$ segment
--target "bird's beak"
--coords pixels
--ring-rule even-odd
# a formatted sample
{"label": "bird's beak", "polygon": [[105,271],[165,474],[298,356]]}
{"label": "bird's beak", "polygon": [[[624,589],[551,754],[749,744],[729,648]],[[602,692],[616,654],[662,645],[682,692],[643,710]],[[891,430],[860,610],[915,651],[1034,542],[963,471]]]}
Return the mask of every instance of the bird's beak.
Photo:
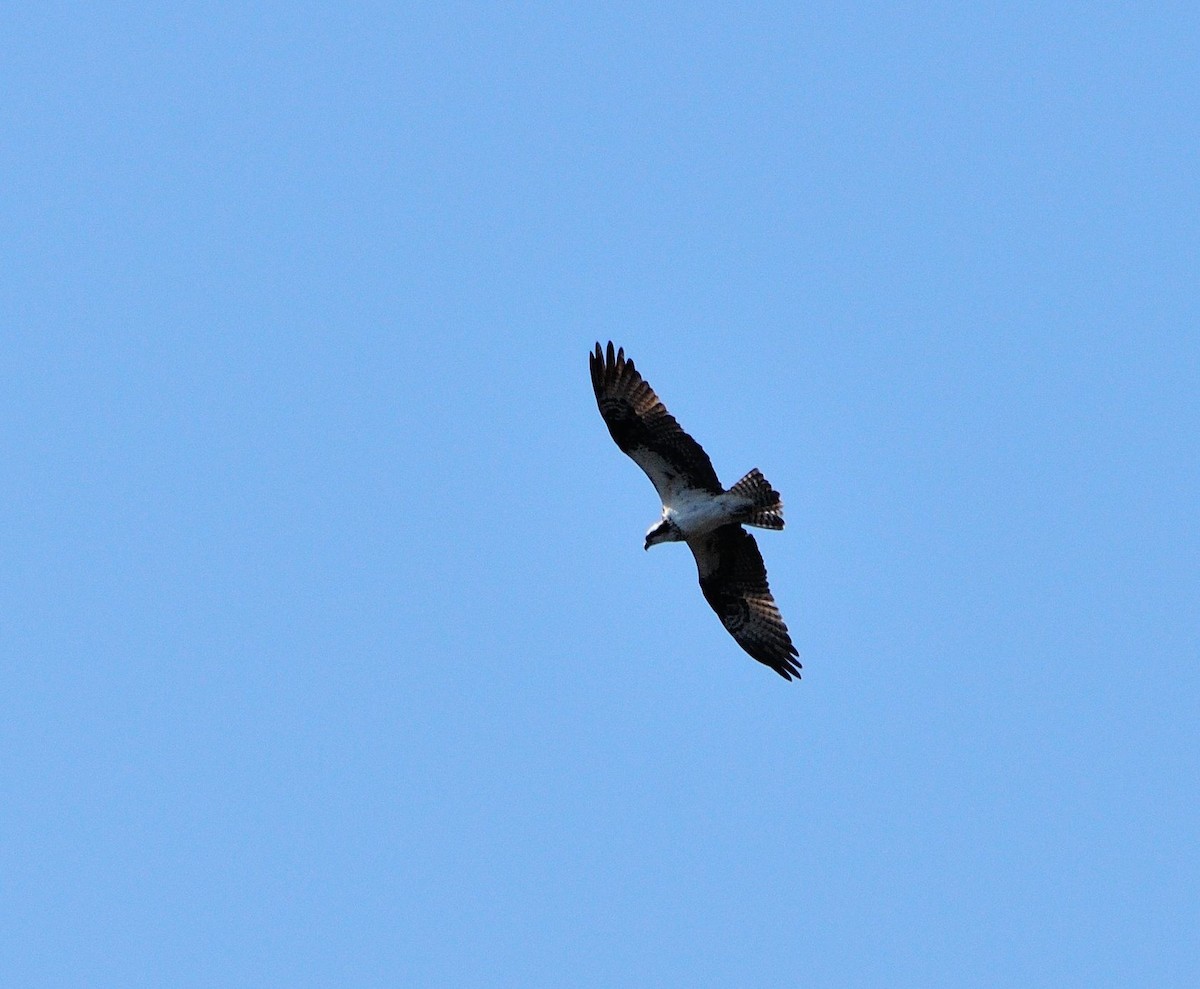
{"label": "bird's beak", "polygon": [[644,545],[644,550],[647,551],[650,547],[650,543],[649,539],[647,539]]}

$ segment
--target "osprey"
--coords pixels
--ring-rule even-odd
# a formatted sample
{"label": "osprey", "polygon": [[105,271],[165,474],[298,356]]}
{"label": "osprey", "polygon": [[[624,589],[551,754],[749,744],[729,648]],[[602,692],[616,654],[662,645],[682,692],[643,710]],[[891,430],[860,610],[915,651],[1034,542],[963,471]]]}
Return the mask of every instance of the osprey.
{"label": "osprey", "polygon": [[605,354],[598,342],[588,360],[598,408],[617,446],[640,466],[654,484],[662,503],[662,517],[645,535],[645,549],[662,542],[686,541],[696,560],[702,594],[732,636],[749,655],[789,680],[801,677],[798,655],[769,588],[765,567],[755,539],[742,525],[781,530],[784,526],[781,497],[756,468],[727,490],[723,488],[705,451],[675,420],[634,366],[610,340]]}

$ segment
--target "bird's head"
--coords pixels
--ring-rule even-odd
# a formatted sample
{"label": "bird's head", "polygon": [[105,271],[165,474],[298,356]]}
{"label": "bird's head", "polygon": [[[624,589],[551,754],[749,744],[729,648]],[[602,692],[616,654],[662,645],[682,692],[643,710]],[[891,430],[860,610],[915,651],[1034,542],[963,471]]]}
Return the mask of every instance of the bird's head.
{"label": "bird's head", "polygon": [[681,531],[671,521],[663,519],[650,528],[646,533],[644,549],[648,550],[651,546],[662,542],[679,541],[684,538]]}

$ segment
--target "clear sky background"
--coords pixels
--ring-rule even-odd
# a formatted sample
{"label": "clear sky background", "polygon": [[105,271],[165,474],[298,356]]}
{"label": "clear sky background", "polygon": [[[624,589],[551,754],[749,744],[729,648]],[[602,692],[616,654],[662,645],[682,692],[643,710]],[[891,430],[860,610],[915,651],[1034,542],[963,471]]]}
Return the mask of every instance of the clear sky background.
{"label": "clear sky background", "polygon": [[[1200,13],[1190,4],[837,4],[10,4],[2,18],[0,432],[0,981],[14,987],[512,986],[1179,987],[1199,985],[1200,652]],[[806,674],[791,685],[742,654],[704,603],[686,547],[641,548],[659,509],[651,484],[611,443],[591,396],[586,353],[609,337],[625,347],[728,484],[757,465],[784,495],[789,528],[758,537]]]}

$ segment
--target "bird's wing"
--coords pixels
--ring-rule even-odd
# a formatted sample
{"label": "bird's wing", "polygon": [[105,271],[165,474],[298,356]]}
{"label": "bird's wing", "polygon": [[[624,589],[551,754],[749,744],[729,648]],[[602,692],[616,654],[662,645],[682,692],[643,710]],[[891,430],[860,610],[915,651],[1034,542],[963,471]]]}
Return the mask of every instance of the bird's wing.
{"label": "bird's wing", "polygon": [[753,536],[737,524],[730,524],[688,541],[697,563],[700,585],[704,596],[731,635],[750,656],[773,669],[786,679],[799,678],[801,666],[798,655],[769,587],[763,559]]}
{"label": "bird's wing", "polygon": [[635,367],[634,362],[625,358],[623,349],[615,351],[611,340],[605,353],[598,342],[589,359],[591,377],[599,409],[616,444],[642,468],[654,485],[665,505],[670,503],[679,491],[699,488],[715,494],[723,491],[710,459],[698,442],[682,429]]}

